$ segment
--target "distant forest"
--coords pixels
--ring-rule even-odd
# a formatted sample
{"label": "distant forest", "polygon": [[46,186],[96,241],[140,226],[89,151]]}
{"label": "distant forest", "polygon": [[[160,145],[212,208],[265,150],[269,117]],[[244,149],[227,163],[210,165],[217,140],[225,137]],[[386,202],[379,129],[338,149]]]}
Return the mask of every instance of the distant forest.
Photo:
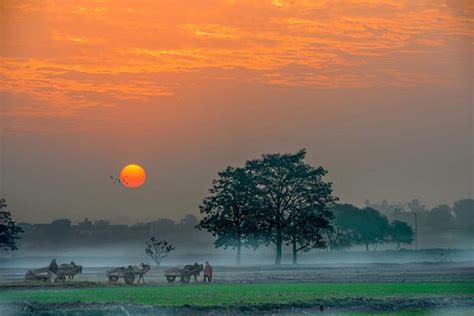
{"label": "distant forest", "polygon": [[18,226],[22,228],[24,232],[18,246],[21,249],[32,249],[57,247],[61,248],[82,247],[100,247],[120,244],[125,243],[134,244],[138,243],[143,244],[152,236],[156,236],[162,239],[166,239],[178,245],[204,245],[208,246],[212,241],[211,236],[194,228],[199,222],[195,216],[188,214],[178,222],[168,219],[161,219],[144,223],[139,223],[132,225],[118,224],[114,224],[105,219],[92,221],[87,218],[75,225],[70,219],[65,218],[54,220],[50,223],[40,224],[18,223]]}
{"label": "distant forest", "polygon": [[[19,249],[32,249],[56,247],[64,248],[75,247],[97,247],[122,243],[142,243],[152,236],[168,240],[177,245],[187,247],[191,246],[210,247],[213,241],[212,235],[204,231],[199,231],[195,227],[199,222],[198,218],[191,213],[178,221],[164,218],[144,223],[139,223],[132,225],[114,224],[107,220],[91,220],[87,219],[78,223],[74,223],[70,220],[65,218],[55,220],[50,223],[41,224],[17,223],[24,231],[22,238],[19,242]],[[366,201],[366,207],[374,209],[391,222],[396,220],[406,222],[415,232],[415,213],[418,221],[418,248],[439,247],[439,235],[465,234],[474,238],[474,200],[466,199],[455,202],[452,206],[442,205],[430,209],[423,205],[420,201],[415,199],[409,202],[392,204],[386,201],[378,202]],[[351,247],[341,247],[333,250],[343,250]],[[414,241],[408,248],[415,248]],[[438,236],[438,240],[434,240],[434,236]]]}
{"label": "distant forest", "polygon": [[442,204],[430,209],[423,204],[417,198],[409,202],[391,204],[386,201],[372,203],[368,200],[365,202],[366,206],[377,210],[388,217],[394,219],[404,220],[414,225],[414,214],[417,214],[418,227],[434,230],[441,232],[453,230],[472,230],[474,227],[474,200],[470,199],[463,199],[455,202],[452,206],[447,204]]}

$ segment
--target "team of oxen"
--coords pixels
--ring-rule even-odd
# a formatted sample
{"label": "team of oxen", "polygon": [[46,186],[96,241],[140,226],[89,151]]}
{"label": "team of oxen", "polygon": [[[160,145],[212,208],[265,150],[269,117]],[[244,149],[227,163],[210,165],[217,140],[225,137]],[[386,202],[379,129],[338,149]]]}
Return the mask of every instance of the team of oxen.
{"label": "team of oxen", "polygon": [[[73,260],[69,263],[57,264],[54,258],[48,267],[26,271],[25,281],[32,282],[36,281],[43,282],[47,282],[64,283],[68,280],[72,281],[76,275],[81,274],[83,269],[82,265],[76,265]],[[204,276],[203,281],[211,282],[212,278],[212,266],[206,261],[206,266],[199,264],[187,265],[182,268],[174,268],[165,270],[165,278],[168,283],[173,283],[177,277],[181,283],[189,283],[192,276],[197,283],[199,274],[204,271]],[[119,267],[107,271],[106,276],[109,282],[113,284],[117,283],[122,278],[126,284],[131,285],[136,281],[137,284],[141,282],[145,284],[144,276],[150,269],[150,265],[142,263],[139,265],[130,265],[126,267]]]}

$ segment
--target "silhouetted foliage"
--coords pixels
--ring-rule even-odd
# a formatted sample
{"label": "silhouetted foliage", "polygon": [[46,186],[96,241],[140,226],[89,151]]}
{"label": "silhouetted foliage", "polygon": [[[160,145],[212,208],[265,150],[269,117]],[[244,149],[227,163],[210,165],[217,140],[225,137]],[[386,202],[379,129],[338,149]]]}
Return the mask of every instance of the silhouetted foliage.
{"label": "silhouetted foliage", "polygon": [[20,236],[23,231],[20,227],[18,227],[11,217],[11,212],[4,210],[7,206],[5,199],[0,199],[0,249],[5,251],[12,250],[10,251],[17,250],[17,240],[21,238]]}
{"label": "silhouetted foliage", "polygon": [[414,238],[414,233],[412,228],[407,223],[400,221],[396,220],[391,223],[390,228],[390,241],[396,244],[398,250],[402,249],[401,248],[401,244],[410,244],[413,242]]}
{"label": "silhouetted foliage", "polygon": [[378,244],[382,243],[386,241],[389,235],[389,226],[388,219],[384,215],[380,214],[377,210],[370,208],[365,208],[360,210],[359,216],[356,216],[354,226],[355,224],[355,231],[357,238],[359,242],[365,245],[367,252],[369,249],[369,245],[372,245],[373,249],[375,250]]}
{"label": "silhouetted foliage", "polygon": [[[363,244],[368,252],[370,245],[375,250],[378,244],[382,243],[388,240],[390,233],[388,219],[378,211],[368,207],[361,209],[349,204],[342,204],[334,206],[333,210],[335,214],[334,231],[328,235],[329,242],[332,243],[332,247],[337,248],[341,243],[347,245]],[[335,235],[336,231],[340,235],[343,240],[338,240]]]}
{"label": "silhouetted foliage", "polygon": [[474,228],[474,200],[472,199],[464,199],[458,201],[454,203],[453,210],[456,216],[456,220],[459,226],[462,227],[470,228]]}
{"label": "silhouetted foliage", "polygon": [[330,251],[331,250],[341,249],[350,247],[356,243],[356,234],[354,224],[353,226],[354,219],[357,214],[358,208],[350,204],[336,204],[331,210],[333,214],[332,229],[326,231],[326,237]]}
{"label": "silhouetted foliage", "polygon": [[[336,200],[332,195],[332,187],[330,182],[324,182],[322,178],[326,175],[327,171],[321,167],[315,168],[304,162],[306,151],[301,150],[293,154],[264,154],[261,159],[247,161],[246,168],[252,176],[257,189],[257,193],[263,211],[259,213],[259,230],[265,234],[265,240],[276,245],[276,253],[275,264],[281,264],[283,242],[287,241],[293,245],[293,256],[296,262],[296,251],[306,249],[309,245],[322,246],[319,236],[327,226],[323,218],[329,218],[328,213],[322,212]],[[301,226],[309,218],[314,216],[312,224],[307,227]],[[311,241],[306,240],[311,233],[315,235]]]}
{"label": "silhouetted foliage", "polygon": [[312,248],[320,248],[325,247],[324,231],[330,228],[331,212],[326,209],[337,199],[332,196],[331,184],[322,180],[327,171],[321,167],[315,168],[304,162],[306,151],[302,150],[294,154],[271,154],[263,155],[261,159],[247,161],[244,168],[236,168],[230,167],[219,173],[219,178],[213,181],[213,186],[210,190],[210,195],[206,197],[200,207],[201,212],[206,216],[197,227],[201,229],[208,229],[216,238],[215,243],[216,247],[232,247],[237,249],[237,257],[236,262],[240,264],[240,250],[242,246],[250,246],[255,247],[262,242],[266,244],[275,243],[277,252],[275,263],[280,265],[281,261],[283,243],[291,244],[293,248],[293,262],[296,263],[298,251],[307,251]]}
{"label": "silhouetted foliage", "polygon": [[331,220],[333,214],[329,211],[324,209],[322,210],[302,210],[295,212],[288,224],[287,230],[287,245],[292,245],[293,264],[297,264],[297,253],[301,251],[306,252],[314,248],[327,248],[327,243],[325,237],[326,231],[332,231]]}
{"label": "silhouetted foliage", "polygon": [[225,170],[218,173],[218,178],[213,181],[213,186],[209,191],[210,195],[204,199],[200,207],[200,212],[205,216],[196,228],[209,230],[216,239],[214,243],[216,247],[231,248],[236,249],[236,263],[238,266],[241,262],[241,248],[249,246],[255,248],[258,246],[259,232],[257,225],[258,213],[261,209],[259,205],[256,186],[246,170],[242,168],[237,168],[229,167]]}
{"label": "silhouetted foliage", "polygon": [[452,212],[451,208],[447,205],[443,204],[436,207],[431,210],[428,214],[426,219],[427,223],[426,224],[431,227],[440,230],[449,228],[453,227],[455,223],[455,219]]}
{"label": "silhouetted foliage", "polygon": [[145,253],[153,259],[158,267],[160,266],[162,261],[167,257],[168,257],[171,251],[175,250],[175,247],[166,241],[158,241],[153,235],[148,242],[147,240],[146,243]]}

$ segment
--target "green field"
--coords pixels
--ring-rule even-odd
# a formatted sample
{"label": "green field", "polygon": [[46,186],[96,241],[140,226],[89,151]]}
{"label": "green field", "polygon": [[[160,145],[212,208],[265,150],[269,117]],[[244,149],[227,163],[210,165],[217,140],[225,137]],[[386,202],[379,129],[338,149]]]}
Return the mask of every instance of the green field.
{"label": "green field", "polygon": [[186,305],[203,307],[208,306],[253,305],[266,304],[292,304],[316,302],[320,300],[366,297],[367,298],[440,297],[461,296],[474,297],[474,284],[458,282],[454,283],[440,283],[370,283],[324,284],[312,283],[290,284],[283,283],[257,284],[201,285],[146,287],[127,287],[123,286],[67,289],[61,288],[21,289],[6,289],[0,290],[0,303],[13,303],[26,302],[46,304],[69,302],[100,303],[125,303],[160,306],[172,306],[177,307]]}

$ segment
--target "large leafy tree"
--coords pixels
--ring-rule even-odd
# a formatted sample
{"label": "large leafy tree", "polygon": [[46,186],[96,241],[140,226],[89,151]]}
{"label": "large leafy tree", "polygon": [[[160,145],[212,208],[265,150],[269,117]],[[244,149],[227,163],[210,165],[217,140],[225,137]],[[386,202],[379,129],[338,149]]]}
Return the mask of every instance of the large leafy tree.
{"label": "large leafy tree", "polygon": [[20,236],[23,231],[20,227],[19,228],[16,224],[12,219],[10,211],[3,210],[7,207],[5,199],[0,199],[0,249],[6,251],[10,250],[12,251],[18,249],[16,244],[17,240],[21,238]]}
{"label": "large leafy tree", "polygon": [[410,226],[406,223],[401,221],[396,220],[391,223],[390,228],[390,240],[397,245],[397,249],[401,250],[401,244],[410,244],[413,242],[414,238],[414,233],[412,227]]}
{"label": "large leafy tree", "polygon": [[453,227],[455,223],[455,218],[451,209],[449,205],[441,204],[434,208],[428,213],[427,212],[426,223],[427,225],[440,231],[449,229]]}
{"label": "large leafy tree", "polygon": [[200,206],[200,212],[205,215],[197,226],[200,229],[206,229],[216,237],[215,246],[225,248],[230,247],[236,250],[236,264],[240,266],[241,260],[241,248],[250,246],[254,248],[258,246],[259,232],[257,225],[258,212],[261,210],[255,184],[247,171],[243,168],[228,167],[226,170],[218,173],[218,178],[213,181],[213,186],[209,191],[210,194],[204,199]]}
{"label": "large leafy tree", "polygon": [[[333,197],[331,183],[322,180],[327,171],[321,167],[316,168],[304,162],[306,151],[301,150],[293,154],[264,154],[261,159],[250,160],[246,164],[246,168],[251,175],[257,190],[257,194],[262,211],[258,215],[259,231],[264,232],[267,243],[273,243],[276,247],[276,253],[275,264],[281,264],[283,242],[290,242],[293,246],[293,255],[295,259],[297,251],[307,249],[311,246],[321,246],[319,235],[322,229],[326,229],[327,225],[324,220],[325,216],[321,213],[337,199]],[[310,224],[308,218],[314,218]]]}

